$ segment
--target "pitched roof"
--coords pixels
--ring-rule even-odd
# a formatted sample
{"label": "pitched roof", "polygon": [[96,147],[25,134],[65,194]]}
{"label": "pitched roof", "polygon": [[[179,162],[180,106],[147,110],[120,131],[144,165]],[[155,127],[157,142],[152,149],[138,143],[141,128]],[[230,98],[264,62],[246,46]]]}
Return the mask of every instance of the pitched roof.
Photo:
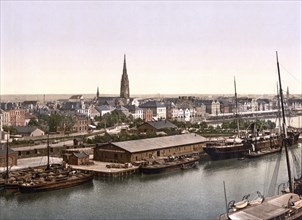
{"label": "pitched roof", "polygon": [[90,156],[83,151],[79,152],[73,152],[73,155],[77,157],[78,158],[83,158],[88,157]]}
{"label": "pitched roof", "polygon": [[83,95],[74,95],[69,98],[70,99],[83,99]]}
{"label": "pitched roof", "polygon": [[111,106],[107,105],[103,105],[101,106],[96,106],[95,108],[98,112],[107,111],[113,111],[115,108]]}
{"label": "pitched roof", "polygon": [[141,110],[143,109],[134,105],[127,105],[123,107],[127,108],[130,112],[134,112],[140,110]]}
{"label": "pitched roof", "polygon": [[123,106],[117,106],[115,110],[119,111],[128,112],[129,112],[128,108],[126,108]]}
{"label": "pitched roof", "polygon": [[26,105],[37,105],[37,101],[25,101],[21,104]]}
{"label": "pitched roof", "polygon": [[[2,144],[0,147],[0,155],[6,154],[6,149],[7,151],[6,144]],[[8,153],[10,154],[15,153],[16,154],[18,153],[9,147],[8,149]]]}
{"label": "pitched roof", "polygon": [[150,125],[156,129],[158,130],[168,128],[176,128],[178,127],[169,121],[165,120],[161,120],[159,121],[155,121],[145,122]]}
{"label": "pitched roof", "polygon": [[134,140],[122,142],[113,142],[112,144],[123,149],[123,150],[127,151],[131,153],[146,151],[158,149],[162,149],[177,146],[187,145],[191,144],[202,143],[206,141],[206,138],[201,136],[194,133],[188,133],[190,134],[185,134],[169,136],[152,138],[142,139],[138,140]]}
{"label": "pitched roof", "polygon": [[63,105],[62,110],[70,110],[81,109],[81,103],[79,102],[65,102]]}
{"label": "pitched roof", "polygon": [[37,129],[38,129],[37,127],[27,126],[14,126],[14,127],[17,131],[19,134],[29,134],[36,130]]}
{"label": "pitched roof", "polygon": [[139,106],[142,108],[153,108],[166,107],[165,104],[157,101],[149,101]]}

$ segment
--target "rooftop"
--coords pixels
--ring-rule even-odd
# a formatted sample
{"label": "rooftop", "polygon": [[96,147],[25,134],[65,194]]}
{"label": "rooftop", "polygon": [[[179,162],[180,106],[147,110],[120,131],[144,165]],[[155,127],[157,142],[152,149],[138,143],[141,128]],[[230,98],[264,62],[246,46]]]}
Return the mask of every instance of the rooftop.
{"label": "rooftop", "polygon": [[127,141],[121,142],[113,142],[112,144],[125,150],[131,153],[146,151],[157,149],[162,149],[177,146],[187,145],[191,144],[202,143],[206,141],[207,140],[206,138],[201,136],[194,133],[190,133],[188,134],[176,135],[170,136],[151,138],[136,140]]}

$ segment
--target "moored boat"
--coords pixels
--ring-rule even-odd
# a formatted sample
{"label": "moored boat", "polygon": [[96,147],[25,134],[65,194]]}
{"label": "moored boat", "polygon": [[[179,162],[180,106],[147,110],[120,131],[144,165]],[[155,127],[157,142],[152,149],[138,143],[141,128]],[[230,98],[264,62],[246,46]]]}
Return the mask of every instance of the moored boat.
{"label": "moored boat", "polygon": [[[221,219],[270,219],[274,220],[281,219],[286,219],[290,220],[297,219],[302,219],[302,199],[300,195],[296,194],[297,188],[297,179],[293,185],[291,174],[290,163],[288,151],[288,147],[290,143],[288,135],[286,131],[286,124],[283,100],[283,96],[281,83],[281,79],[277,52],[276,51],[277,63],[278,74],[279,80],[281,101],[282,113],[283,124],[282,125],[282,133],[284,138],[282,142],[285,152],[287,169],[288,177],[289,188],[282,191],[283,194],[279,195],[271,196],[264,198],[264,201],[259,204],[253,204],[253,206],[244,208],[244,209],[238,211],[236,210],[230,211],[230,207],[227,207],[226,213],[218,218]],[[300,186],[300,191],[302,188]],[[226,193],[225,198],[226,200]]]}
{"label": "moored boat", "polygon": [[0,180],[0,190],[4,189],[5,183],[5,181],[1,179]]}
{"label": "moored boat", "polygon": [[171,157],[161,160],[150,161],[149,163],[144,165],[140,166],[139,170],[141,173],[148,174],[154,174],[159,173],[172,171],[196,166],[196,162],[197,164],[199,160],[199,156],[193,156],[191,157]]}
{"label": "moored boat", "polygon": [[225,159],[238,158],[243,157],[244,153],[248,151],[250,147],[245,143],[244,143],[242,139],[238,138],[228,138],[228,139],[220,141],[210,141],[206,143],[206,145],[203,149],[210,157],[213,160],[221,160]]}
{"label": "moored boat", "polygon": [[275,148],[269,148],[257,151],[250,151],[244,154],[245,157],[250,158],[255,158],[260,157],[266,155],[275,153],[283,151],[281,147],[277,147]]}
{"label": "moored boat", "polygon": [[48,150],[47,161],[48,161],[46,166],[41,166],[34,168],[28,168],[20,170],[9,172],[7,167],[7,171],[5,177],[4,189],[11,190],[23,192],[25,193],[30,192],[37,192],[53,190],[66,188],[75,186],[89,182],[93,181],[93,173],[88,171],[76,170],[67,165],[66,163],[62,164],[54,164],[50,165],[49,160],[49,140],[47,144]]}
{"label": "moored boat", "polygon": [[47,165],[46,167],[33,168],[19,171],[15,171],[10,173],[10,177],[5,181],[4,188],[7,190],[14,190],[22,192],[36,192],[53,190],[66,188],[82,184],[90,181],[91,182],[93,178],[93,173],[85,171],[75,170],[71,168],[66,168],[62,165],[56,165],[54,166],[50,166],[50,169],[47,169]]}
{"label": "moored boat", "polygon": [[67,175],[53,178],[54,179],[48,179],[48,181],[37,181],[31,180],[31,182],[21,184],[19,187],[19,191],[23,193],[36,192],[47,191],[61,189],[67,188],[83,184],[89,182],[91,182],[93,178],[93,174],[88,172],[80,171],[72,170],[74,171],[70,171]]}
{"label": "moored boat", "polygon": [[302,201],[298,195],[293,193],[288,193],[284,194],[271,197],[268,197],[263,200],[259,199],[259,202],[255,204],[249,204],[243,208],[234,210],[220,216],[219,215],[219,219],[229,220],[236,219],[289,219],[300,219],[302,215]]}

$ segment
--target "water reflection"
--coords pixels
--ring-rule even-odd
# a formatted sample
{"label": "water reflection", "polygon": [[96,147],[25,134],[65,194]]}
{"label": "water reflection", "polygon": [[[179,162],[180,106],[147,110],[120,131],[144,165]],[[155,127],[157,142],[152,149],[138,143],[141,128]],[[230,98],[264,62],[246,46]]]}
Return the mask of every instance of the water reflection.
{"label": "water reflection", "polygon": [[[119,178],[106,179],[96,176],[93,183],[66,189],[48,192],[14,195],[0,192],[0,219],[214,219],[225,210],[225,205],[223,187],[223,180],[226,184],[228,201],[233,200],[241,200],[242,196],[250,193],[252,198],[257,191],[266,192],[277,160],[277,155],[269,155],[259,158],[240,160],[234,159],[222,161],[211,161],[203,158],[197,169],[181,170],[170,173],[151,175],[136,175]],[[282,155],[279,174],[276,187],[283,182],[287,182],[287,173],[285,165],[285,157]],[[292,153],[301,155],[301,147],[291,148]]]}

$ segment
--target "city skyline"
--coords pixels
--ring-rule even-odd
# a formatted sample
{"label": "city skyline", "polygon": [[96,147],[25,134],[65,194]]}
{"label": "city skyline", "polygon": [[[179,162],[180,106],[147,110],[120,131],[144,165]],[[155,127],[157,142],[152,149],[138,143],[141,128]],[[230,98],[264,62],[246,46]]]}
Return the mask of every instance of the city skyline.
{"label": "city skyline", "polygon": [[212,2],[202,1],[185,2],[177,1],[152,2],[148,1],[123,2],[95,1],[84,2],[78,1],[50,2],[30,1],[1,1],[1,95],[12,94],[95,94],[98,86],[100,94],[120,94],[120,81],[123,71],[123,63],[124,53],[127,57],[127,69],[131,95],[142,94],[234,94],[233,78],[236,77],[238,94],[275,94],[277,89],[277,70],[275,52],[278,50],[283,89],[289,88],[290,94],[300,94],[302,90],[301,77],[301,1],[269,1],[265,2],[247,1],[216,1]]}

